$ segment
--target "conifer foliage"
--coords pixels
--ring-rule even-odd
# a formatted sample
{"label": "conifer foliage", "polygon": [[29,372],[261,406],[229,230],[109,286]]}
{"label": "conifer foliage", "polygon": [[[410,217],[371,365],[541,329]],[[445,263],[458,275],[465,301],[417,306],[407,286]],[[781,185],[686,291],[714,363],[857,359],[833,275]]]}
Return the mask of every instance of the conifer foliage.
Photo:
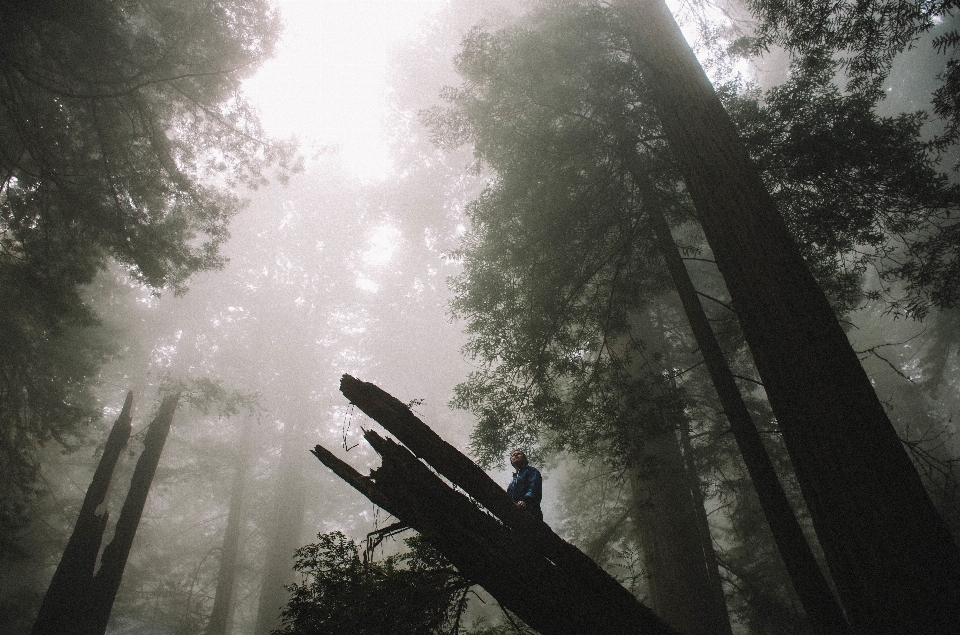
{"label": "conifer foliage", "polygon": [[268,2],[143,0],[5,1],[0,2],[0,366],[0,432],[5,440],[0,453],[0,480],[9,484],[0,500],[0,522],[8,532],[20,523],[36,474],[36,448],[53,438],[65,444],[98,414],[83,382],[97,371],[110,347],[95,328],[96,316],[84,299],[83,287],[112,261],[118,262],[138,281],[158,292],[169,289],[181,294],[191,273],[220,267],[224,261],[219,249],[228,236],[227,223],[242,202],[226,185],[263,183],[266,166],[292,167],[292,144],[268,142],[253,111],[239,94],[240,85],[272,51],[279,32],[278,17]]}
{"label": "conifer foliage", "polygon": [[367,565],[361,561],[359,545],[340,532],[318,535],[318,541],[298,549],[295,569],[304,575],[303,583],[291,585],[292,597],[282,615],[282,625],[274,635],[369,635],[387,632],[432,635],[446,635],[458,632],[467,594],[471,586],[440,554],[418,536],[404,541],[410,550]]}

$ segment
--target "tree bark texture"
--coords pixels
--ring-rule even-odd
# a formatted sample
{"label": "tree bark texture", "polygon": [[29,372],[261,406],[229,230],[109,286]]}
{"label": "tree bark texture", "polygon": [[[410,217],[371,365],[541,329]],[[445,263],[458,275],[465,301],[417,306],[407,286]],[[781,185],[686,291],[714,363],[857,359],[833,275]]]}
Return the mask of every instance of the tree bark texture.
{"label": "tree bark texture", "polygon": [[102,455],[87,491],[73,531],[45,595],[32,630],[33,635],[57,635],[70,632],[78,624],[89,607],[87,603],[96,564],[109,514],[105,511],[98,515],[97,510],[105,501],[114,470],[131,434],[131,414],[133,395],[132,391],[127,394],[121,413],[112,427],[104,447]]}
{"label": "tree bark texture", "polygon": [[239,557],[241,530],[245,514],[244,503],[244,491],[251,460],[250,449],[254,416],[246,416],[243,426],[240,455],[232,484],[227,523],[224,534],[216,589],[211,614],[206,631],[207,635],[227,635],[232,620],[233,606],[233,595]]}
{"label": "tree bark texture", "polygon": [[633,52],[651,89],[651,97],[699,215],[699,219],[722,274],[784,438],[817,533],[850,623],[856,632],[936,634],[955,632],[960,608],[960,552],[941,517],[937,513],[826,298],[809,271],[705,73],[662,0],[623,0],[618,6],[630,23]]}
{"label": "tree bark texture", "polygon": [[[665,218],[653,197],[647,211],[655,230],[667,268],[676,287],[689,323],[732,431],[780,553],[797,594],[813,627],[822,635],[844,635],[850,632],[846,619],[816,559],[784,490],[717,339],[713,331]],[[634,178],[640,183],[644,182],[642,175],[634,169]],[[653,196],[651,188],[645,188],[648,199]]]}
{"label": "tree bark texture", "polygon": [[683,635],[719,635],[717,613],[699,537],[680,447],[673,426],[660,426],[644,438],[637,463],[628,471],[635,500],[634,517],[643,557],[644,569],[647,577],[650,608],[662,619]]}
{"label": "tree bark texture", "polygon": [[[375,386],[344,376],[340,388],[352,402],[391,431],[400,430],[408,449],[369,430],[364,436],[383,459],[381,467],[365,478],[319,445],[313,453],[340,477],[378,505],[422,534],[470,579],[484,587],[498,601],[544,635],[635,633],[666,634],[675,632],[581,552],[552,532],[548,526],[515,506],[503,490],[465,456],[444,442],[403,404]],[[471,499],[452,488],[414,456],[414,452],[469,495]]]}

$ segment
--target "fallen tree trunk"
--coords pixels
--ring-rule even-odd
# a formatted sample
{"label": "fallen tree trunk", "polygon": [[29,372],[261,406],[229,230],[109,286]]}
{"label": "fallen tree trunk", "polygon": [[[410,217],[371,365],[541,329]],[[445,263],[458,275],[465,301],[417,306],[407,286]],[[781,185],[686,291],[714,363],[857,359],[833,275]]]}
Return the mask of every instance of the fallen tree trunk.
{"label": "fallen tree trunk", "polygon": [[[381,467],[365,477],[318,445],[313,452],[317,458],[367,498],[419,532],[438,549],[468,578],[485,588],[498,601],[544,635],[593,634],[610,633],[667,635],[676,633],[584,554],[555,534],[548,526],[516,507],[503,490],[465,456],[444,441],[411,413],[408,407],[375,386],[344,375],[340,389],[355,404],[399,438],[407,448],[370,430],[364,436],[383,459]],[[453,489],[413,455],[417,455],[474,499]]]}
{"label": "fallen tree trunk", "polygon": [[504,490],[471,460],[445,441],[411,412],[407,406],[372,383],[364,382],[345,374],[341,379],[341,392],[353,403],[392,434],[418,457],[425,461],[456,486],[464,490],[508,527],[519,532],[526,537],[528,549],[538,552],[559,566],[580,576],[588,583],[604,590],[609,596],[609,602],[621,604],[621,611],[636,603],[636,599],[621,585],[604,571],[590,558],[555,534],[547,524],[517,507]]}

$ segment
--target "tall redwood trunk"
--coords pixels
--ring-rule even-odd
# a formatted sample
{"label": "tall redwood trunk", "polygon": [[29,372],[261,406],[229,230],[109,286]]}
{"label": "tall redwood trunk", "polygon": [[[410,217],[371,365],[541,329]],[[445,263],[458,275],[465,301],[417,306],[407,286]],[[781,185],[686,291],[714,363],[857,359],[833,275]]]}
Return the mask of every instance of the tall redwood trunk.
{"label": "tall redwood trunk", "polygon": [[707,572],[710,590],[715,607],[718,621],[715,632],[725,635],[733,635],[725,595],[719,570],[719,566],[708,521],[703,493],[696,469],[687,422],[682,422],[680,426],[680,443],[683,453],[685,470],[693,502],[697,528]]}
{"label": "tall redwood trunk", "polygon": [[699,215],[777,419],[835,583],[854,630],[865,633],[908,633],[936,635],[955,631],[960,608],[960,552],[941,517],[937,513],[826,298],[809,271],[706,75],[662,0],[624,0],[619,5],[631,25],[634,54],[651,89],[651,97]]}
{"label": "tall redwood trunk", "polygon": [[[777,546],[797,594],[811,623],[819,634],[844,635],[850,630],[842,611],[821,570],[792,508],[741,394],[738,386],[704,310],[652,188],[646,188],[645,196],[650,199],[647,207],[667,268],[676,287],[687,318],[731,428]],[[634,178],[641,184],[645,181],[638,171],[634,170]]]}
{"label": "tall redwood trunk", "polygon": [[131,434],[131,414],[133,395],[132,391],[127,394],[121,413],[112,428],[104,447],[102,455],[85,497],[73,531],[42,603],[32,631],[33,635],[57,635],[70,632],[81,619],[88,609],[88,600],[96,562],[109,514],[105,511],[98,515],[97,510],[105,501],[114,470]]}
{"label": "tall redwood trunk", "polygon": [[654,612],[682,635],[719,635],[715,604],[700,543],[680,447],[673,426],[663,426],[658,430],[644,437],[638,465],[628,470],[635,500],[634,515],[648,585],[649,603]]}
{"label": "tall redwood trunk", "polygon": [[227,524],[225,529],[213,606],[206,631],[207,635],[225,635],[229,632],[233,611],[233,595],[239,557],[242,522],[245,515],[244,504],[244,491],[250,464],[250,447],[254,417],[246,416],[241,434],[241,448],[236,471],[232,485]]}
{"label": "tall redwood trunk", "polygon": [[[712,591],[705,553],[702,548],[689,478],[677,433],[686,423],[683,411],[673,399],[667,398],[659,406],[637,416],[636,458],[628,471],[633,498],[632,515],[641,549],[650,606],[658,616],[683,635],[724,635],[723,622],[730,631],[725,606],[722,613]],[[667,332],[657,311],[653,320],[638,316],[634,321],[633,333],[623,343],[641,340],[649,347],[665,355],[665,366],[670,368],[670,347],[662,335]],[[672,397],[677,391],[660,384],[659,374],[652,374],[652,390],[662,397]],[[651,369],[637,361],[631,368],[638,378],[646,376]]]}

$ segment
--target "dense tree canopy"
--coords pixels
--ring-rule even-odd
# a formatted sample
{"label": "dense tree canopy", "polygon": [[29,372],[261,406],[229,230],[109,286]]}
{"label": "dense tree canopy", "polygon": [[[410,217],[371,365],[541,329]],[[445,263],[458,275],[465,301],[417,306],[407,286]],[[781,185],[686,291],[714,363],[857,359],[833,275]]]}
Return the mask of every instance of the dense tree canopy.
{"label": "dense tree canopy", "polygon": [[94,327],[96,318],[81,289],[112,260],[121,263],[136,280],[158,292],[167,289],[182,293],[190,274],[223,265],[220,246],[227,237],[227,224],[241,202],[225,185],[259,185],[269,164],[293,168],[292,144],[268,142],[251,107],[239,95],[240,84],[271,52],[278,36],[279,19],[267,2],[194,2],[83,0],[82,2],[0,2],[0,248],[0,429],[4,438],[0,476],[8,484],[0,500],[0,517],[7,529],[17,523],[35,468],[34,448],[53,437],[64,442],[97,414],[83,384],[97,369],[108,349]]}
{"label": "dense tree canopy", "polygon": [[[540,434],[556,446],[574,449],[607,437],[609,455],[629,456],[636,441],[621,432],[637,425],[639,402],[656,400],[655,384],[639,385],[630,372],[641,362],[656,368],[643,323],[669,321],[652,316],[660,261],[649,245],[648,206],[662,209],[691,247],[707,253],[691,217],[715,228],[747,217],[728,198],[707,211],[703,206],[718,178],[705,168],[691,177],[717,140],[700,149],[665,145],[664,105],[651,97],[673,78],[650,79],[649,42],[638,49],[627,30],[602,9],[582,6],[538,15],[538,21],[494,33],[476,32],[460,59],[465,85],[452,93],[453,115],[437,117],[439,130],[474,141],[478,158],[496,172],[492,186],[470,209],[474,228],[461,253],[465,266],[454,307],[467,321],[473,340],[468,350],[484,363],[459,390],[457,403],[478,414],[477,446],[491,461],[516,442],[534,442]],[[831,85],[834,66],[823,56],[800,59],[788,84],[763,96],[744,94],[735,86],[726,89],[725,102],[770,195],[763,212],[753,211],[756,219],[783,215],[792,237],[780,236],[784,251],[796,245],[839,311],[849,310],[862,299],[861,283],[868,266],[891,280],[901,277],[912,258],[911,241],[948,227],[958,199],[919,138],[921,117],[911,115],[882,119],[873,114],[876,94],[842,94]],[[760,229],[723,232],[725,256],[737,265],[722,272],[731,291],[769,263],[771,254],[743,256],[747,237],[755,241]],[[799,290],[774,285],[762,292],[750,288],[752,307],[799,301]],[[785,322],[770,315],[749,317],[740,305],[740,324],[772,341]],[[805,475],[820,475],[873,451],[849,438],[840,463],[805,463]],[[775,406],[779,418],[801,420],[813,405],[807,398]],[[804,281],[811,298],[818,295],[816,323],[835,319],[817,286]],[[777,386],[785,392],[809,390],[812,378],[802,372]],[[714,152],[711,165],[735,163],[753,169],[746,156],[720,158]],[[686,198],[692,177],[697,183],[696,215]],[[834,350],[851,352],[845,336],[836,328]],[[692,107],[697,126],[720,125]],[[892,453],[900,451],[891,426],[883,433]],[[822,437],[803,421],[795,428],[812,440]],[[795,345],[810,352],[809,336],[795,337]],[[820,518],[840,519],[847,510],[832,509]],[[805,277],[804,264],[794,262],[791,276]],[[778,369],[803,366],[778,357]],[[835,575],[847,575],[848,558],[847,565],[831,565]],[[678,157],[687,153],[682,185]],[[812,456],[805,450],[792,450],[794,460]],[[687,95],[677,93],[666,100],[673,104]],[[710,113],[725,117],[718,104]]]}
{"label": "dense tree canopy", "polygon": [[943,120],[945,127],[936,142],[937,147],[944,148],[955,142],[960,134],[960,62],[957,58],[957,46],[960,41],[952,16],[959,4],[954,0],[937,0],[921,2],[908,0],[881,0],[825,2],[821,1],[784,2],[777,0],[749,0],[747,4],[759,21],[753,44],[760,50],[776,43],[802,53],[837,54],[848,79],[848,87],[855,91],[882,95],[884,84],[898,55],[917,44],[925,34],[934,33],[930,44],[943,59],[937,78],[941,83],[932,96],[933,111]]}
{"label": "dense tree canopy", "polygon": [[[600,408],[597,396],[574,396],[582,381],[587,392],[602,391],[617,370],[617,359],[640,353],[642,342],[626,348],[620,339],[637,325],[632,320],[648,300],[669,287],[644,209],[644,197],[629,176],[629,158],[635,154],[659,192],[655,202],[669,217],[689,256],[709,257],[658,125],[646,101],[640,72],[621,55],[620,26],[599,8],[581,8],[566,14],[548,14],[538,23],[495,32],[475,31],[458,59],[465,85],[448,93],[453,108],[429,114],[444,142],[474,141],[477,159],[494,170],[495,182],[468,209],[473,225],[459,252],[466,270],[456,281],[454,309],[472,336],[469,354],[492,364],[462,388],[460,405],[469,405],[480,417],[478,451],[494,462],[512,443],[534,441],[511,423],[520,420],[565,430],[556,440],[563,443],[569,433],[589,436],[588,428],[568,429],[569,413],[558,406],[556,389],[583,408]],[[911,236],[935,234],[956,210],[958,198],[919,138],[920,114],[881,118],[872,112],[873,100],[860,94],[841,95],[831,81],[835,65],[821,57],[797,63],[790,81],[764,94],[735,82],[723,88],[725,101],[807,261],[841,313],[856,307],[864,299],[863,282],[866,271],[877,271],[888,283],[901,278],[905,267],[916,266]],[[705,294],[726,295],[715,279],[698,274]],[[610,421],[610,411],[596,410],[598,420]],[[905,305],[904,298],[885,294],[884,299]],[[923,308],[916,296],[910,296],[915,311]],[[540,386],[532,394],[517,386]]]}

